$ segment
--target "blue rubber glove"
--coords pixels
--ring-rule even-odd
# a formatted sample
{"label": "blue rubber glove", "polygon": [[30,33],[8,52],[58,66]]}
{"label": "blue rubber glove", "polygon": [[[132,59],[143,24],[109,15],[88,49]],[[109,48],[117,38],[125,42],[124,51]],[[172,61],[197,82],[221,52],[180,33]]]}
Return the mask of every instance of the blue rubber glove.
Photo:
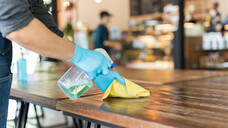
{"label": "blue rubber glove", "polygon": [[126,85],[124,78],[120,76],[117,72],[113,71],[109,71],[109,73],[105,75],[99,75],[94,81],[99,88],[102,92],[105,92],[113,81],[116,80],[121,83],[121,84]]}
{"label": "blue rubber glove", "polygon": [[111,66],[111,63],[106,59],[104,55],[96,51],[92,51],[90,50],[84,49],[78,46],[74,43],[75,45],[75,53],[73,58],[67,61],[73,62],[76,66],[80,68],[85,72],[87,73],[91,80],[93,80],[99,75],[104,75],[108,73]]}

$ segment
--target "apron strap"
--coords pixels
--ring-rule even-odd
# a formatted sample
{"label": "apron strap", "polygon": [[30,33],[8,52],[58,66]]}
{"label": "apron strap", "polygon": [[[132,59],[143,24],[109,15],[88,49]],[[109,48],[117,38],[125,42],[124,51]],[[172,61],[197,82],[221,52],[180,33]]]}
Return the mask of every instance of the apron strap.
{"label": "apron strap", "polygon": [[31,0],[27,0],[30,5],[30,11],[33,12],[32,1]]}

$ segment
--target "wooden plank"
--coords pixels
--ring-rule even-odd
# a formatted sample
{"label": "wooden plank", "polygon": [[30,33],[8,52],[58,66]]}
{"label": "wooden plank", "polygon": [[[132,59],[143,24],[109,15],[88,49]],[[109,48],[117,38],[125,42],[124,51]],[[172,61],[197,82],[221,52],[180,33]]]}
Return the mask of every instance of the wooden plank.
{"label": "wooden plank", "polygon": [[[41,73],[37,73],[39,74],[36,74],[28,76],[28,81],[26,82],[18,82],[15,77],[14,77],[10,94],[11,98],[16,99],[43,106],[55,109],[56,108],[56,104],[58,100],[68,99],[68,98],[60,89],[57,84],[58,79],[63,75],[61,74]],[[89,90],[82,95],[82,97],[90,96],[93,95],[100,94],[102,93],[94,83],[94,86]]]}
{"label": "wooden plank", "polygon": [[83,94],[81,97],[85,97],[94,95],[103,94],[103,93],[97,86],[93,81],[93,87]]}
{"label": "wooden plank", "polygon": [[223,84],[228,84],[228,75],[223,76],[217,77],[216,77],[208,79],[206,79],[198,80],[197,82],[205,83],[206,84],[210,83]]}
{"label": "wooden plank", "polygon": [[223,76],[228,75],[228,72],[222,71],[216,71],[198,70],[161,70],[143,69],[133,69],[121,67],[116,67],[117,72],[124,77],[132,81],[137,83],[148,84],[167,84],[179,82],[195,80],[203,79],[208,78]]}
{"label": "wooden plank", "polygon": [[[43,106],[79,115],[124,127],[204,127],[223,127],[227,126],[228,118],[228,88],[227,84],[228,84],[226,73],[214,71],[200,71],[188,70],[184,71],[180,70],[169,71],[153,70],[139,70],[117,67],[117,71],[124,76],[133,80],[133,81],[137,80],[144,81],[149,84],[139,84],[150,91],[151,96],[147,98],[131,99],[108,98],[107,100],[103,101],[101,99],[103,94],[97,87],[96,85],[77,100],[73,101],[68,99],[57,86],[57,81],[62,74],[42,74],[30,76],[27,83],[19,82],[14,79],[10,96],[16,98]],[[162,84],[169,83],[173,83],[175,84],[157,85],[150,84],[153,82]],[[211,78],[209,79],[203,79],[205,78]]]}
{"label": "wooden plank", "polygon": [[[48,103],[52,103],[53,102],[53,107],[55,104],[57,99],[58,100],[69,98],[65,95],[64,95],[57,85],[57,81],[64,73],[65,72],[53,73],[48,73],[43,72],[39,73],[35,73],[34,75],[30,75],[28,79],[29,79],[27,83],[18,82],[14,79],[12,87],[11,96],[17,97],[23,99],[36,101],[36,97],[40,97],[51,100],[55,100],[54,101],[48,101]],[[117,67],[118,72],[127,78],[137,83],[156,83],[160,84],[169,83],[188,80],[195,79],[205,78],[210,77],[224,75],[224,72],[199,71],[187,70],[188,71],[177,70],[173,71],[153,70],[144,70],[130,69],[121,67]],[[83,96],[93,95],[102,93],[97,87],[94,83],[94,87],[84,94]],[[33,95],[35,97],[29,97],[29,95]],[[43,99],[39,101],[43,101],[45,102],[47,101]]]}
{"label": "wooden plank", "polygon": [[[31,103],[32,103],[46,107],[52,108],[55,109],[56,107],[57,100],[66,99],[67,99],[67,97],[59,88],[57,84],[57,80],[49,80],[51,81],[45,80],[37,81],[33,79],[28,79],[28,81],[26,82],[19,82],[15,79],[14,78],[12,85],[11,92],[10,94],[11,98],[17,99]],[[33,75],[32,77],[34,77]]]}
{"label": "wooden plank", "polygon": [[[147,98],[129,99],[113,98],[109,98],[102,102],[102,94],[78,99],[77,101],[65,100],[59,101],[57,104],[57,108],[63,111],[79,115],[113,124],[125,127],[183,127],[194,127],[223,128],[228,126],[228,95],[227,84],[204,84],[189,82],[185,82],[181,83],[166,85],[160,85],[142,84],[140,85],[149,90],[151,94],[151,96]],[[226,89],[222,90],[223,86]]]}
{"label": "wooden plank", "polygon": [[[164,85],[160,86],[154,85],[142,85],[142,86],[150,91],[152,100],[156,100],[154,99],[166,101],[171,101],[175,102],[176,101],[190,103],[196,103],[207,106],[211,106],[215,105],[216,108],[216,106],[219,108],[223,106],[227,106],[228,102],[227,100],[228,98],[228,90],[221,90],[213,89],[201,88],[194,86],[190,86],[192,85],[185,86],[185,84],[179,84],[175,85]],[[220,111],[221,113],[226,112],[224,111]],[[227,109],[228,111],[228,107],[223,109]],[[184,100],[184,101],[181,100],[185,99]]]}

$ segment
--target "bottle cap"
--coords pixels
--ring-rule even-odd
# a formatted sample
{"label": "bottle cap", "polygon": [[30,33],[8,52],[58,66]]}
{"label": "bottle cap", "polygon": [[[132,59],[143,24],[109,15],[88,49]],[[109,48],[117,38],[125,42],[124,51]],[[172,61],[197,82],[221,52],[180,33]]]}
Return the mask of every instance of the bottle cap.
{"label": "bottle cap", "polygon": [[115,68],[115,64],[113,63],[112,62],[111,69]]}

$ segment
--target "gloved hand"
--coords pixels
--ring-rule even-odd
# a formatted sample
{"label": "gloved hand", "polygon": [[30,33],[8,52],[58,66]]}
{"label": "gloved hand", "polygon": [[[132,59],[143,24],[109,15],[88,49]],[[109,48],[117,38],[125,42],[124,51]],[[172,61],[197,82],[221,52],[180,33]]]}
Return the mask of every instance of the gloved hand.
{"label": "gloved hand", "polygon": [[75,53],[73,58],[67,61],[73,62],[76,66],[77,66],[87,73],[91,80],[93,80],[99,75],[104,75],[108,73],[111,66],[111,63],[106,59],[104,55],[96,51],[92,51],[90,50],[84,49],[78,46],[74,43],[75,45]]}
{"label": "gloved hand", "polygon": [[109,71],[109,73],[105,75],[99,75],[94,81],[101,91],[105,92],[110,85],[114,80],[116,80],[121,83],[121,84],[126,85],[124,78],[120,76],[117,72],[113,71]]}

